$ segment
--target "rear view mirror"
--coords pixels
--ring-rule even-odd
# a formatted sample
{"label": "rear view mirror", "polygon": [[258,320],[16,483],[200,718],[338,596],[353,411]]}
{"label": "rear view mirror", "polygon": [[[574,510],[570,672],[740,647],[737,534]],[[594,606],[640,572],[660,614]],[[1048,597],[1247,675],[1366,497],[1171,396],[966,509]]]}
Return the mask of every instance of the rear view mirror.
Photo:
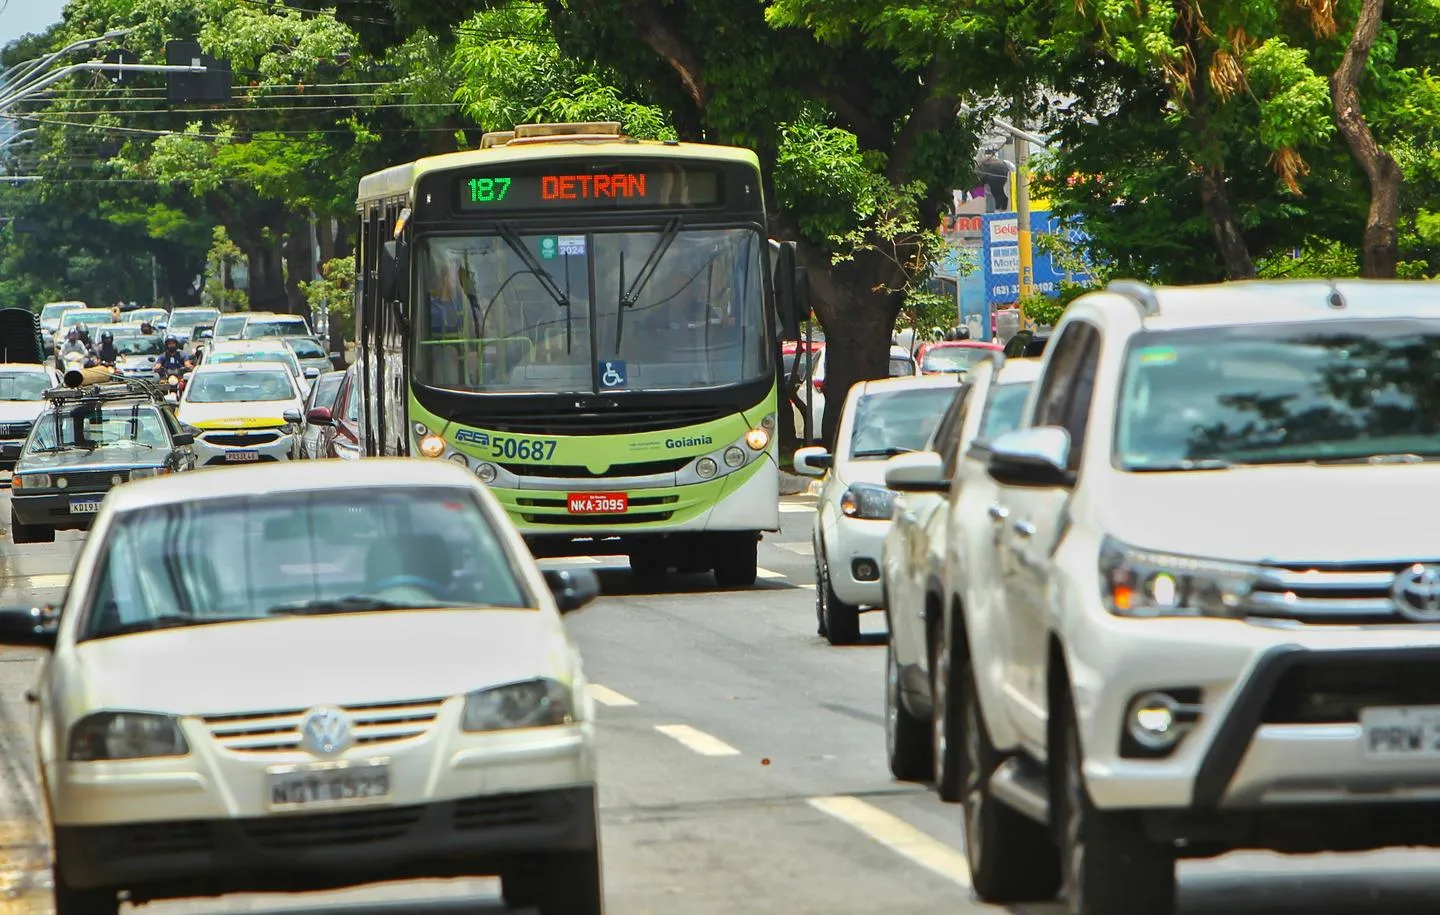
{"label": "rear view mirror", "polygon": [[334,424],[332,414],[329,408],[321,407],[317,407],[309,410],[304,420],[309,424],[316,426],[330,426]]}
{"label": "rear view mirror", "polygon": [[943,457],[934,451],[921,451],[891,457],[885,464],[885,482],[887,487],[898,492],[929,493],[941,493],[950,491],[950,481],[945,477]]}
{"label": "rear view mirror", "polygon": [[384,243],[382,248],[379,267],[379,281],[382,298],[387,301],[395,299],[402,283],[409,275],[409,247],[402,239]]}
{"label": "rear view mirror", "polygon": [[193,445],[195,437],[192,433],[182,432],[173,436],[173,441],[176,446],[181,447]]}
{"label": "rear view mirror", "polygon": [[599,579],[593,571],[586,569],[567,569],[563,570],[544,570],[543,575],[561,614],[567,614],[578,610],[592,602],[600,596],[601,592]]}
{"label": "rear view mirror", "polygon": [[303,370],[304,377],[307,379],[314,379],[318,377],[320,373],[319,369],[314,367],[308,367]]}
{"label": "rear view mirror", "polygon": [[772,274],[777,314],[780,322],[782,339],[798,340],[800,336],[800,324],[803,319],[800,315],[796,293],[797,284],[796,244],[792,242],[778,242],[772,240],[773,268]]}
{"label": "rear view mirror", "polygon": [[176,394],[172,393],[164,395],[164,402],[169,405],[178,405],[178,398]]}
{"label": "rear view mirror", "polygon": [[287,410],[282,413],[282,418],[285,422],[293,424],[300,424],[304,419],[301,413],[297,410]]}
{"label": "rear view mirror", "polygon": [[833,466],[833,455],[823,447],[811,446],[797,449],[792,458],[795,473],[802,475],[820,477]]}

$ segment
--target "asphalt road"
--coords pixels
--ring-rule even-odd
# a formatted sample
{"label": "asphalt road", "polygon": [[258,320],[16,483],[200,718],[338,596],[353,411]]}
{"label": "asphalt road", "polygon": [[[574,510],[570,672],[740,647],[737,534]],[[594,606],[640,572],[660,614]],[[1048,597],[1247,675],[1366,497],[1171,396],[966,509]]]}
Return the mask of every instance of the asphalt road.
{"label": "asphalt road", "polygon": [[[621,560],[599,563],[607,597],[571,619],[600,703],[601,798],[608,908],[611,915],[869,915],[877,911],[946,915],[1005,911],[973,902],[968,886],[958,807],[942,804],[926,788],[894,783],[885,769],[882,715],[883,620],[867,615],[868,645],[830,648],[815,634],[813,568],[808,544],[812,497],[786,497],[783,533],[761,546],[762,581],[749,591],[714,593],[708,577],[676,578],[658,587],[633,580]],[[1293,858],[1252,854],[1181,866],[1183,915],[1362,915],[1432,911],[1440,906],[1440,856],[1427,852],[1392,851],[1372,855]],[[35,653],[0,650],[0,915],[49,915],[47,853],[33,778],[24,692],[37,674]],[[240,897],[152,905],[145,910],[158,915],[261,913],[268,915],[429,915],[503,912],[494,880],[396,884],[345,893],[286,897]],[[0,537],[0,603],[29,605],[59,600],[81,537],[62,533],[56,544],[18,547]],[[1058,905],[1012,908],[1014,915],[1056,915]],[[0,525],[9,518],[8,493],[0,494]]]}

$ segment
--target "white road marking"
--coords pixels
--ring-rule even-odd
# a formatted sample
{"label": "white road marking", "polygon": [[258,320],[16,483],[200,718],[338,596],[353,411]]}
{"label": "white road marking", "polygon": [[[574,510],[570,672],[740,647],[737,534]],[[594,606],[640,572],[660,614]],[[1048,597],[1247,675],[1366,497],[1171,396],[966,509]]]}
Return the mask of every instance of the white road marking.
{"label": "white road marking", "polygon": [[0,583],[0,587],[6,590],[15,589],[29,589],[33,590],[63,588],[67,586],[71,576],[67,574],[45,574],[43,575],[24,576],[6,579]]}
{"label": "white road marking", "polygon": [[847,796],[814,797],[807,801],[810,806],[855,828],[873,840],[887,847],[906,858],[963,887],[971,887],[968,860],[963,853],[932,837],[899,818],[857,798]]}
{"label": "white road marking", "polygon": [[772,546],[797,554],[807,556],[813,556],[813,543],[806,541],[796,541],[792,542],[776,543]]}
{"label": "white road marking", "polygon": [[638,705],[636,701],[606,687],[592,683],[587,686],[590,697],[600,704],[611,707],[624,707]]}
{"label": "white road marking", "polygon": [[762,567],[756,570],[757,577],[763,579],[782,579],[786,577],[783,573],[776,572]]}
{"label": "white road marking", "polygon": [[604,565],[604,560],[591,556],[579,556],[575,557],[558,557],[542,559],[540,562],[554,565]]}
{"label": "white road marking", "polygon": [[656,725],[655,730],[675,740],[687,748],[700,755],[716,757],[740,755],[740,751],[712,736],[687,725]]}
{"label": "white road marking", "polygon": [[782,513],[812,513],[816,511],[816,504],[781,503],[778,510]]}

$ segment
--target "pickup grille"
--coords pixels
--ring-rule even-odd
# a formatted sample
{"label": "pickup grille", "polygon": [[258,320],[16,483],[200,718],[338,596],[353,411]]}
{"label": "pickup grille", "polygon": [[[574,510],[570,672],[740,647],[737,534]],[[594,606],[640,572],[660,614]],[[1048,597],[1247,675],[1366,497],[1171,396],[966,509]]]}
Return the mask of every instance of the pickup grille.
{"label": "pickup grille", "polygon": [[1405,623],[1413,622],[1400,613],[1391,595],[1397,575],[1416,564],[1414,560],[1369,563],[1295,564],[1266,564],[1266,574],[1245,601],[1243,609],[1248,616],[1292,620],[1315,624]]}

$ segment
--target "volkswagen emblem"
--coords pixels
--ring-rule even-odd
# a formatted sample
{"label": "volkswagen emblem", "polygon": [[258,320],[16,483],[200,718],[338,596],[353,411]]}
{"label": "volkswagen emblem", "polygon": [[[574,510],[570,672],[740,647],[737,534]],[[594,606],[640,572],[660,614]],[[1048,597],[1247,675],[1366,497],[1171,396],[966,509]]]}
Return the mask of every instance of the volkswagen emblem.
{"label": "volkswagen emblem", "polygon": [[1415,564],[1398,573],[1392,586],[1391,595],[1399,613],[1410,620],[1418,622],[1440,622],[1440,566]]}
{"label": "volkswagen emblem", "polygon": [[353,732],[351,719],[341,709],[330,707],[323,707],[312,710],[304,719],[301,726],[302,746],[312,754],[320,756],[331,756],[341,753],[353,743]]}

